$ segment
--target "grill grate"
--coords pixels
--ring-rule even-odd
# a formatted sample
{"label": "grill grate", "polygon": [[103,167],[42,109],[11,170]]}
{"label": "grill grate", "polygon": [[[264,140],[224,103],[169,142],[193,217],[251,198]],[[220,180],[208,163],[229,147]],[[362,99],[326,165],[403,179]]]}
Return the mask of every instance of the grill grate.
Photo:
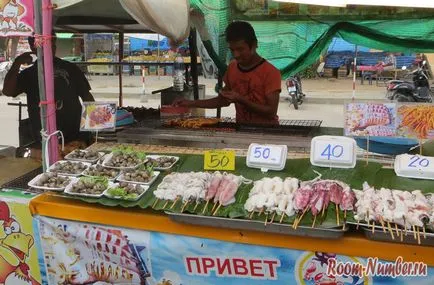
{"label": "grill grate", "polygon": [[[27,184],[36,176],[42,173],[42,167],[38,168],[33,170],[23,175],[3,184],[1,187],[4,188],[14,189],[25,190],[30,192],[34,192],[29,190],[30,187]],[[34,190],[36,189],[31,189]]]}

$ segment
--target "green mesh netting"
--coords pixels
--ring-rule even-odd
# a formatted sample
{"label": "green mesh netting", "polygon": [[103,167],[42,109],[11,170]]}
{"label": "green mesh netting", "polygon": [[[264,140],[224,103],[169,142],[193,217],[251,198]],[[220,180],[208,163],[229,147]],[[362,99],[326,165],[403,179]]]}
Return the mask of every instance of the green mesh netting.
{"label": "green mesh netting", "polygon": [[[190,0],[192,7],[203,14],[206,26],[210,34],[210,39],[204,43],[210,55],[219,68],[223,73],[229,58],[224,33],[225,28],[230,21],[240,19],[249,21],[255,29],[259,43],[258,53],[280,69],[284,78],[303,70],[319,60],[320,56],[326,51],[334,36],[340,37],[351,43],[375,49],[398,52],[434,52],[434,9],[419,10],[415,9],[360,7],[356,9],[328,8],[319,8],[306,5],[287,4],[282,8],[272,1],[216,0]],[[383,20],[362,20],[367,18],[380,18]],[[285,16],[278,16],[281,11],[286,12]],[[315,13],[315,20],[310,16]]]}

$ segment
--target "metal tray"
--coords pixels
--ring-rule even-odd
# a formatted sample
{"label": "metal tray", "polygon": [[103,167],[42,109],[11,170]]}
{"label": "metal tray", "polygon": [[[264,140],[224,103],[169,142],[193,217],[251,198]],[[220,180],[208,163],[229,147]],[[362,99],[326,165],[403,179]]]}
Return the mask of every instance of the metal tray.
{"label": "metal tray", "polygon": [[177,222],[195,225],[234,229],[255,231],[273,233],[297,236],[312,237],[326,239],[337,239],[342,237],[348,228],[342,230],[342,227],[336,228],[328,228],[318,227],[314,228],[303,226],[298,226],[296,230],[292,229],[292,225],[275,223],[264,225],[264,222],[260,221],[239,219],[224,218],[220,217],[204,216],[190,214],[176,213],[166,211],[165,213],[174,221]]}
{"label": "metal tray", "polygon": [[[369,226],[365,223],[359,223],[359,227],[363,229],[362,230],[366,238],[377,241],[391,242],[403,244],[408,244],[424,246],[434,246],[434,233],[426,231],[426,237],[425,239],[422,231],[419,232],[420,238],[420,244],[418,244],[418,240],[414,238],[414,232],[411,230],[407,230],[407,236],[405,233],[401,242],[401,236],[397,237],[396,232],[394,226],[392,229],[394,234],[394,238],[393,240],[389,231],[383,232],[383,226],[375,225],[374,233],[372,233],[372,226],[373,225]],[[351,222],[347,222],[347,224],[357,225],[357,223]]]}

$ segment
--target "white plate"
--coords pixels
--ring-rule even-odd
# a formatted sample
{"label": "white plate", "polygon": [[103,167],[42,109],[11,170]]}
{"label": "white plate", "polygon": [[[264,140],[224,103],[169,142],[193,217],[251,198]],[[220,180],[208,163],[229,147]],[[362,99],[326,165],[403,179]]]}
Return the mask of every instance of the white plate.
{"label": "white plate", "polygon": [[126,170],[132,170],[137,168],[144,163],[148,162],[147,161],[146,159],[140,163],[134,166],[130,167],[119,167],[107,166],[106,163],[113,157],[113,153],[107,154],[104,158],[103,162],[101,164],[102,166],[113,169]]}
{"label": "white plate", "polygon": [[68,185],[63,187],[55,188],[52,187],[38,186],[36,184],[40,179],[43,174],[45,174],[46,173],[42,173],[33,178],[29,183],[28,181],[28,186],[33,188],[38,189],[50,191],[58,191],[62,192],[72,181],[72,178],[67,176],[57,175],[60,177],[65,177],[69,179],[70,179],[70,181]]}
{"label": "white plate", "polygon": [[147,182],[129,181],[124,179],[124,173],[121,173],[116,180],[120,182],[132,183],[134,184],[147,185],[149,186],[156,180],[160,173],[159,171],[153,171],[154,176],[153,176],[151,180]]}
{"label": "white plate", "polygon": [[149,186],[147,185],[141,185],[137,183],[130,183],[128,184],[139,185],[143,188],[144,191],[134,199],[126,199],[119,196],[113,196],[108,193],[109,190],[113,188],[115,188],[119,186],[119,183],[109,183],[109,185],[108,189],[105,190],[103,194],[107,197],[111,199],[121,200],[126,201],[136,201],[140,199],[145,193],[149,188]]}
{"label": "white plate", "polygon": [[66,193],[70,195],[77,196],[85,197],[98,198],[102,197],[104,192],[106,189],[100,194],[88,194],[72,192],[71,190],[73,185],[77,183],[80,179],[75,177],[74,177],[69,185],[65,188],[64,193]]}
{"label": "white plate", "polygon": [[166,157],[175,158],[175,162],[174,162],[168,167],[154,167],[155,170],[168,170],[172,168],[179,160],[179,157],[175,156],[165,155],[147,155],[147,158],[150,159],[156,159],[162,157]]}
{"label": "white plate", "polygon": [[[75,161],[86,162],[92,163],[92,164],[97,162],[104,154],[105,153],[99,152],[97,153],[99,154],[98,158],[91,160],[76,158],[71,157],[72,153],[76,150],[73,151],[65,156],[65,160]],[[80,150],[87,153],[90,151],[84,150]]]}
{"label": "white plate", "polygon": [[[92,176],[85,173],[85,172],[91,168],[95,167],[95,165],[93,165],[89,166],[85,171],[83,171],[82,175],[86,177],[98,177],[96,176]],[[118,176],[119,178],[120,173],[120,170],[114,169],[112,169],[118,172],[118,174],[113,178],[111,178],[107,177],[108,180],[112,182],[114,182],[115,181]],[[98,176],[101,177],[106,177],[104,176]]]}
{"label": "white plate", "polygon": [[[68,176],[78,177],[78,176],[82,175],[82,174],[88,167],[92,165],[91,163],[86,162],[70,161],[62,160],[60,161],[59,161],[50,166],[47,172],[55,172],[59,174],[59,175]],[[85,165],[87,167],[83,171],[77,174],[72,174],[60,172],[54,170],[55,165],[59,163],[59,164],[63,164],[67,162],[74,163],[81,163]]]}

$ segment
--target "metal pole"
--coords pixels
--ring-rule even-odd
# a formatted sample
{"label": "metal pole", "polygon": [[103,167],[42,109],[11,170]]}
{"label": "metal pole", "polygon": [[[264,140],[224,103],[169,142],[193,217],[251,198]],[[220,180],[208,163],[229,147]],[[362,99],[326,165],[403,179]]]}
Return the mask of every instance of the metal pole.
{"label": "metal pole", "polygon": [[199,99],[198,78],[197,57],[197,41],[196,37],[197,37],[196,33],[196,29],[192,28],[193,29],[190,29],[189,41],[189,45],[191,62],[190,69],[191,67],[191,75],[194,91],[194,100],[198,100]]}
{"label": "metal pole", "polygon": [[356,72],[357,56],[357,45],[355,45],[355,55],[353,65],[353,85],[352,100],[356,99],[355,98],[355,94],[356,78]]}
{"label": "metal pole", "polygon": [[[44,73],[44,57],[42,47],[38,45],[37,50],[37,55],[38,61],[37,59],[38,75],[38,85],[40,101],[46,101],[45,92],[45,80],[43,75]],[[35,30],[36,35],[42,35],[42,0],[35,0],[33,8],[34,8]],[[47,112],[47,105],[43,103],[40,107],[41,126],[44,131],[46,128],[46,124],[45,120]],[[42,144],[41,148],[42,152],[42,161],[43,171],[46,171],[46,165],[50,162],[46,162],[45,149],[45,145],[48,143],[44,137],[42,137]]]}
{"label": "metal pole", "polygon": [[[218,80],[217,87],[219,93],[223,86],[223,80],[222,76],[219,71],[218,76]],[[218,107],[217,110],[217,118],[221,118],[221,107]]]}
{"label": "metal pole", "polygon": [[[121,65],[119,65],[119,107],[122,107],[123,105],[123,101],[122,82],[122,76],[123,66]],[[122,62],[123,58],[124,48],[124,33],[119,33],[119,62]]]}
{"label": "metal pole", "polygon": [[160,81],[160,71],[159,73],[160,64],[159,66],[160,60],[160,34],[158,34],[157,37],[158,37],[157,40],[157,72],[158,78]]}

